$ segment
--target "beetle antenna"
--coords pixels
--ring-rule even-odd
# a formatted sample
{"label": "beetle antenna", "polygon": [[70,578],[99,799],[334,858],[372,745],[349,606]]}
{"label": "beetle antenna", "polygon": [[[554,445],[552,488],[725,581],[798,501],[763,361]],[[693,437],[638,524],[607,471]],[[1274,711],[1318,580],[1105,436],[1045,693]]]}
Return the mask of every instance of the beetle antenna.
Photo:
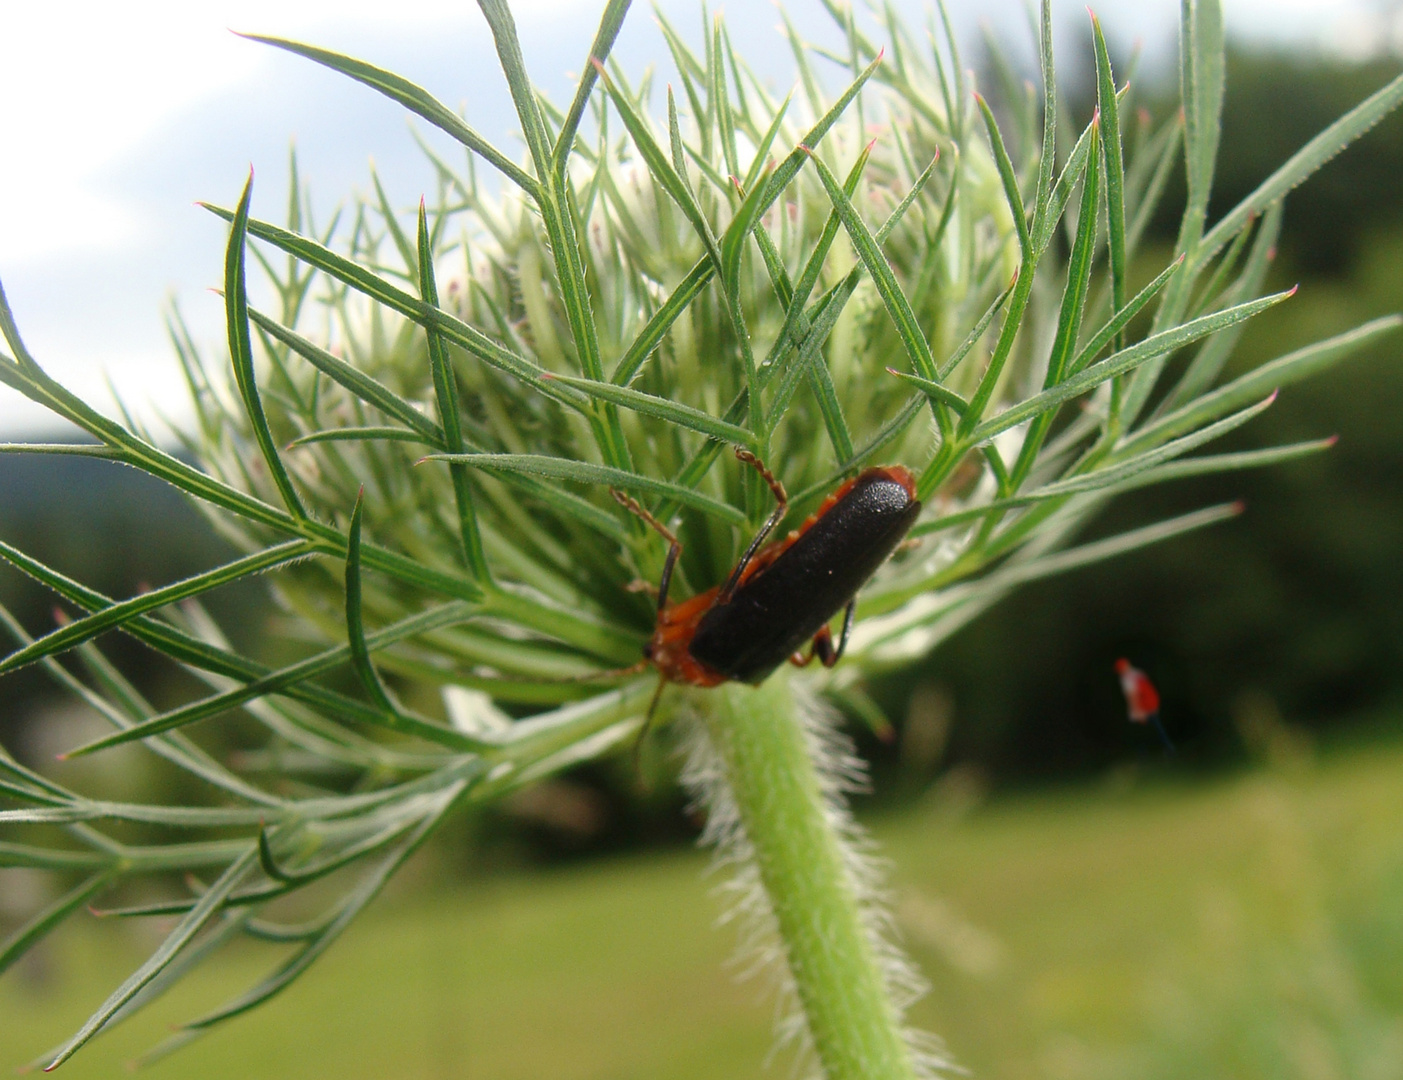
{"label": "beetle antenna", "polygon": [[535,676],[534,681],[544,683],[588,683],[622,678],[644,672],[649,666],[649,662],[646,658],[628,666],[589,672],[584,674],[564,676]]}
{"label": "beetle antenna", "polygon": [[737,459],[754,467],[770,488],[777,502],[775,509],[762,527],[757,533],[721,588],[716,603],[728,603],[740,582],[747,567],[766,540],[783,519],[788,509],[788,495],[783,485],[753,452],[738,446],[734,451]]}
{"label": "beetle antenna", "polygon": [[667,682],[666,678],[660,675],[657,687],[651,699],[644,717],[644,721],[634,742],[632,750],[633,769],[636,776],[642,777],[641,762],[641,754],[643,746],[650,731],[655,714]]}
{"label": "beetle antenna", "polygon": [[752,452],[742,447],[735,447],[735,455],[737,459],[754,467],[771,490],[779,506],[787,509],[788,499],[787,493],[781,481],[776,478],[768,467]]}
{"label": "beetle antenna", "polygon": [[666,606],[671,580],[675,566],[682,550],[682,545],[674,533],[661,523],[634,498],[615,488],[610,488],[610,494],[619,504],[642,520],[668,542],[669,546],[658,588],[657,611],[662,612]]}

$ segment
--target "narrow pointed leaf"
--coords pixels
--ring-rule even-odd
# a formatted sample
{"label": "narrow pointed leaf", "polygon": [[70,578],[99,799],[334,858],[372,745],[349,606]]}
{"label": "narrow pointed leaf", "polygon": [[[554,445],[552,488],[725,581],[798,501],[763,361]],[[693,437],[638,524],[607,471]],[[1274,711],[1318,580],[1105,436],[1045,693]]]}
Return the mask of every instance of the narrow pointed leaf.
{"label": "narrow pointed leaf", "polygon": [[112,862],[111,857],[98,852],[35,846],[0,841],[0,868],[25,868],[59,870],[90,870],[106,866]]}
{"label": "narrow pointed leaf", "polygon": [[1322,371],[1372,344],[1380,338],[1403,327],[1403,315],[1390,315],[1366,323],[1352,330],[1307,346],[1262,365],[1196,400],[1156,420],[1133,434],[1121,448],[1121,452],[1130,452],[1182,434],[1237,408],[1271,390],[1280,388]]}
{"label": "narrow pointed leaf", "polygon": [[108,887],[114,877],[111,873],[104,871],[93,875],[65,894],[37,914],[0,945],[0,974],[4,973],[14,962],[24,955],[38,942],[96,895]]}
{"label": "narrow pointed leaf", "polygon": [[730,505],[678,484],[595,464],[538,455],[476,454],[457,455],[435,454],[425,460],[460,461],[475,468],[514,472],[587,484],[606,485],[628,491],[661,496],[713,515],[732,524],[745,525],[748,519],[741,511]]}
{"label": "narrow pointed leaf", "polygon": [[342,903],[336,915],[319,934],[268,978],[238,998],[186,1025],[190,1029],[206,1028],[245,1012],[265,1002],[287,987],[320,957],[379,892],[389,879],[427,838],[466,786],[461,782],[445,792],[440,804],[387,858],[362,880]]}
{"label": "narrow pointed leaf", "polygon": [[383,94],[438,128],[481,157],[528,194],[534,194],[539,186],[536,180],[494,147],[453,112],[422,88],[393,73],[364,62],[330,51],[280,38],[248,34],[242,36],[304,57],[349,77]]}
{"label": "narrow pointed leaf", "polygon": [[1157,466],[1140,474],[1119,490],[1125,490],[1180,479],[1277,465],[1320,453],[1334,446],[1337,440],[1332,437],[1267,448],[1262,450],[1197,456]]}
{"label": "narrow pointed leaf", "polygon": [[831,172],[817,157],[812,157],[813,164],[858,254],[884,302],[917,374],[931,381],[937,381],[936,365],[928,343],[888,261],[879,248],[874,237]]}
{"label": "narrow pointed leaf", "polygon": [[1182,437],[1130,456],[1116,455],[1104,467],[1045,485],[1037,493],[1042,497],[1055,497],[1110,486],[1185,454],[1236,429],[1262,413],[1275,401],[1276,393],[1272,394],[1261,401],[1225,418]]}
{"label": "narrow pointed leaf", "polygon": [[270,431],[257,386],[249,332],[244,260],[249,207],[252,191],[253,177],[251,172],[233,217],[226,252],[224,286],[228,342],[235,377],[244,405],[245,413],[265,463],[289,512],[296,518],[304,519],[307,515],[279,454]]}
{"label": "narrow pointed leaf", "polygon": [[1051,0],[1041,0],[1039,20],[1039,44],[1040,68],[1043,86],[1043,134],[1035,196],[1034,219],[1031,232],[1034,236],[1041,231],[1042,221],[1048,214],[1056,159],[1056,133],[1058,121],[1058,109],[1053,44]]}
{"label": "narrow pointed leaf", "polygon": [[[330,648],[311,657],[261,675],[230,690],[162,714],[74,749],[65,756],[72,759],[216,716],[248,701],[275,693],[294,696],[301,683],[353,660],[351,644]],[[438,723],[406,714],[372,707],[342,697],[353,707],[344,714],[346,718],[403,731],[455,750],[470,751],[482,748],[480,743]],[[382,648],[420,633],[460,623],[478,612],[476,606],[452,600],[422,613],[413,614],[363,637],[366,650]]]}
{"label": "narrow pointed leaf", "polygon": [[[1106,43],[1099,20],[1093,14],[1092,18],[1096,58],[1098,102],[1102,121],[1102,144],[1106,175],[1106,196],[1108,231],[1108,252],[1111,277],[1112,313],[1120,311],[1125,305],[1126,278],[1127,274],[1124,161],[1118,99]],[[1118,334],[1116,347],[1123,347],[1124,341]]]}
{"label": "narrow pointed leaf", "polygon": [[1092,131],[1092,125],[1088,124],[1074,145],[1052,190],[1048,204],[1048,209],[1041,222],[1041,231],[1031,234],[1035,252],[1040,258],[1056,233],[1057,223],[1061,220],[1072,193],[1087,169]]}
{"label": "narrow pointed leaf", "polygon": [[1351,143],[1367,132],[1403,102],[1403,76],[1402,74],[1332,124],[1312,139],[1207,232],[1195,253],[1195,259],[1201,265],[1260,213],[1304,181]]}
{"label": "narrow pointed leaf", "polygon": [[1026,259],[1032,251],[1030,231],[1016,173],[1010,159],[1000,130],[991,110],[982,95],[975,95],[984,122],[1008,205],[1013,217],[1021,251]]}
{"label": "narrow pointed leaf", "polygon": [[1292,289],[1200,318],[1148,338],[1089,367],[1059,384],[1027,399],[980,424],[971,435],[972,441],[981,441],[1090,390],[1098,384],[1218,331],[1250,318],[1294,294]]}
{"label": "narrow pointed leaf", "polygon": [[118,1010],[166,967],[220,909],[226,898],[240,882],[256,860],[256,847],[249,845],[243,855],[231,863],[146,962],[119,987],[56,1054],[44,1071],[51,1071],[67,1060],[97,1033]]}
{"label": "narrow pointed leaf", "polygon": [[[1218,335],[1203,345],[1171,393],[1157,411],[1163,413],[1197,398],[1213,384],[1239,341],[1243,327]],[[1259,228],[1247,261],[1238,279],[1225,295],[1226,303],[1234,303],[1260,292],[1273,258],[1283,218],[1283,203],[1276,203],[1269,208]]]}
{"label": "narrow pointed leaf", "polygon": [[[387,282],[360,264],[336,254],[318,242],[267,223],[250,219],[248,233],[281,249],[425,327],[433,327],[446,338],[492,366],[518,378],[544,393],[574,407],[583,404],[559,386],[552,388],[543,379],[544,371],[540,366],[493,341],[479,330]],[[233,219],[230,211],[208,204],[201,204],[217,216]]]}
{"label": "narrow pointed leaf", "polygon": [[1011,288],[1002,291],[986,310],[961,344],[939,368],[938,377],[943,380],[953,372],[984,336],[993,320],[1013,292]]}
{"label": "narrow pointed leaf", "polygon": [[651,175],[688,219],[701,239],[716,270],[721,271],[721,258],[707,221],[686,181],[654,138],[646,120],[608,74],[600,72],[604,86]]}
{"label": "narrow pointed leaf", "polygon": [[566,167],[587,104],[598,78],[598,67],[608,59],[630,6],[632,0],[608,0],[588,56],[583,66],[572,103],[552,151],[553,170],[559,186],[563,187]]}
{"label": "narrow pointed leaf", "polygon": [[[708,255],[698,262],[662,308],[653,318],[619,363],[612,381],[622,384],[630,381],[638,369],[661,340],[668,327],[704,287],[717,268]],[[792,180],[807,159],[803,146],[816,148],[880,65],[880,57],[868,65],[831,107],[803,136],[800,147],[796,147],[773,172],[765,184],[760,209],[761,215],[770,207]]]}
{"label": "narrow pointed leaf", "polygon": [[[463,452],[466,447],[462,434],[457,389],[457,378],[439,334],[432,328],[425,329],[436,402],[444,437],[444,448],[451,453]],[[459,520],[459,531],[466,563],[475,580],[482,584],[490,581],[490,574],[478,525],[473,493],[468,475],[461,467],[455,466],[450,468]],[[433,266],[433,248],[428,229],[425,207],[421,200],[419,212],[416,255],[421,297],[431,307],[438,308],[439,302]]]}
{"label": "narrow pointed leaf", "polygon": [[1185,123],[1185,150],[1188,196],[1180,233],[1180,251],[1197,250],[1211,193],[1221,127],[1220,121],[1224,86],[1225,48],[1223,18],[1219,0],[1182,0],[1180,40],[1180,91]]}
{"label": "narrow pointed leaf", "polygon": [[654,417],[712,438],[745,446],[752,446],[754,438],[750,431],[687,405],[613,383],[602,383],[566,375],[556,375],[552,377],[593,397],[625,407],[641,414]]}
{"label": "narrow pointed leaf", "polygon": [[363,623],[360,546],[363,506],[363,490],[358,495],[350,523],[345,575],[345,600],[347,631],[351,665],[372,701],[393,723],[400,719],[400,710],[390,698],[374,667],[366,641]]}
{"label": "narrow pointed leaf", "polygon": [[310,433],[293,440],[286,446],[289,450],[320,443],[344,441],[402,441],[442,449],[442,443],[423,434],[404,428],[380,426],[366,426],[329,429]]}
{"label": "narrow pointed leaf", "polygon": [[704,256],[677,286],[640,332],[620,359],[611,378],[616,385],[627,385],[657,348],[672,325],[687,309],[695,298],[700,294],[715,272],[715,266]]}
{"label": "narrow pointed leaf", "polygon": [[0,661],[0,674],[74,647],[136,616],[209,591],[223,585],[306,557],[314,551],[308,541],[290,541],[157,590],[144,593],[61,627]]}
{"label": "narrow pointed leaf", "polygon": [[[425,442],[436,447],[444,445],[444,434],[439,425],[381,383],[340,358],[255,309],[250,309],[250,317],[257,326],[304,358],[315,367],[361,400],[403,423],[422,437]],[[305,436],[290,445],[317,440],[312,436]],[[332,437],[331,432],[319,433],[323,437]]]}
{"label": "narrow pointed leaf", "polygon": [[968,401],[956,392],[939,383],[887,367],[887,372],[912,385],[937,402],[953,409],[957,415],[961,415],[968,407]]}
{"label": "narrow pointed leaf", "polygon": [[742,203],[736,210],[731,222],[722,238],[721,253],[724,286],[732,296],[739,296],[739,267],[746,242],[759,220],[762,200],[765,192],[764,182],[752,186],[747,194],[739,186],[739,181],[735,181],[742,196]]}
{"label": "narrow pointed leaf", "polygon": [[121,460],[123,456],[121,451],[108,446],[66,443],[0,443],[0,454],[14,454],[67,455]]}
{"label": "narrow pointed leaf", "polygon": [[505,0],[478,0],[478,5],[486,19],[493,36],[500,66],[505,76],[527,146],[538,175],[543,179],[549,175],[551,144],[541,113],[537,95],[528,75],[513,16]]}
{"label": "narrow pointed leaf", "polygon": [[1150,282],[1102,326],[1082,348],[1069,366],[1068,371],[1073,374],[1081,370],[1099,354],[1164,287],[1185,262],[1185,257],[1181,255]]}
{"label": "narrow pointed leaf", "polygon": [[[256,687],[267,681],[280,693],[340,718],[374,724],[380,722],[380,715],[364,703],[322,687],[300,682],[306,675],[277,670],[190,635],[149,615],[138,615],[122,625],[124,631],[179,662]],[[0,540],[0,555],[31,577],[92,612],[114,605],[115,601],[63,575]],[[408,623],[395,624],[402,629],[420,618],[463,621],[478,609],[474,603],[455,601],[420,616],[411,616]],[[309,660],[316,672],[319,662],[333,668],[349,656],[344,646]],[[550,621],[563,631],[569,620],[553,612]],[[588,632],[595,640],[600,636],[600,628],[594,625]],[[454,604],[463,605],[454,615]]]}

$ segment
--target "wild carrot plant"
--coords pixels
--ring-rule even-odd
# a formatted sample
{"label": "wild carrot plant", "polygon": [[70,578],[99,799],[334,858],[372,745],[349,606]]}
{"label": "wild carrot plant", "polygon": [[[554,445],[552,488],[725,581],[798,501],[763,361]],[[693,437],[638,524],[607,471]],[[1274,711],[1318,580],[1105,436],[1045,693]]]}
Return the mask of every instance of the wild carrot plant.
{"label": "wild carrot plant", "polygon": [[[634,583],[658,580],[665,545],[608,491],[627,493],[685,540],[673,590],[684,597],[721,581],[772,506],[771,491],[729,451],[739,446],[768,463],[789,490],[793,528],[841,481],[872,462],[911,467],[925,508],[907,543],[860,594],[852,640],[836,668],[708,689],[668,688],[658,718],[686,726],[686,776],[728,863],[754,955],[773,968],[793,1006],[782,1026],[828,1080],[931,1076],[943,1063],[935,1041],[906,1030],[901,1013],[921,984],[888,935],[868,846],[842,803],[863,770],[830,719],[832,702],[861,703],[865,676],[913,662],[1018,585],[1230,518],[1222,505],[1090,543],[1076,538],[1116,493],[1175,478],[1272,464],[1323,449],[1325,440],[1244,453],[1196,453],[1269,407],[1277,389],[1325,369],[1398,326],[1396,315],[1312,344],[1230,380],[1222,374],[1246,321],[1291,295],[1262,293],[1288,192],[1403,100],[1403,80],[1392,82],[1320,134],[1220,221],[1207,221],[1223,92],[1223,26],[1216,0],[1183,0],[1180,112],[1153,124],[1091,22],[1098,108],[1078,132],[1057,93],[1048,2],[1039,22],[1041,90],[1005,86],[997,112],[975,89],[943,8],[926,36],[878,5],[881,46],[845,6],[827,4],[844,37],[841,53],[811,47],[789,23],[798,86],[781,101],[750,70],[718,18],[697,51],[659,14],[677,80],[662,93],[611,50],[630,4],[609,0],[572,99],[560,108],[533,87],[506,0],[479,0],[518,116],[526,156],[516,161],[410,80],[306,44],[263,38],[389,98],[462,146],[458,159],[428,153],[438,184],[414,209],[384,188],[319,229],[295,170],[282,225],[250,217],[250,184],[234,207],[209,206],[230,224],[224,278],[228,349],[212,355],[170,319],[194,412],[178,453],[133,421],[107,418],[50,378],[28,349],[0,295],[0,380],[88,433],[84,444],[3,446],[5,452],[85,454],[136,467],[187,492],[239,554],[207,572],[127,598],[107,597],[4,544],[3,558],[54,591],[72,616],[37,639],[0,611],[15,644],[0,673],[37,663],[113,729],[70,757],[135,742],[198,779],[198,800],[152,804],[106,802],[61,785],[0,751],[1,866],[46,868],[71,883],[0,948],[1,971],[77,910],[97,902],[111,917],[175,916],[168,938],[44,1064],[55,1067],[241,937],[276,943],[287,956],[245,993],[184,1026],[157,1056],[268,1000],[306,971],[446,817],[633,742],[657,679],[634,668],[654,624],[652,599]],[[258,575],[281,605],[279,650],[238,650],[200,604],[208,592]],[[155,710],[93,642],[118,629],[204,685],[178,708]],[[1183,162],[1189,193],[1174,254],[1155,266],[1142,243],[1169,174]],[[202,747],[199,725],[238,713],[263,725],[267,753],[227,761]],[[174,883],[169,900],[124,908],[102,898],[148,878]],[[320,917],[289,923],[284,898],[341,887]],[[267,311],[249,304],[249,266],[271,282]]]}

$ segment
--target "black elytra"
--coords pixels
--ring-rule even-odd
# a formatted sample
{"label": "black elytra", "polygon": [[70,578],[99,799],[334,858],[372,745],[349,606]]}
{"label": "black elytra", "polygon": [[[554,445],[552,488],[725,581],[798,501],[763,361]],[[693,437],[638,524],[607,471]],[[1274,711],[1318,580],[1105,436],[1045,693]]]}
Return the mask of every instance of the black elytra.
{"label": "black elytra", "polygon": [[728,599],[718,598],[697,623],[687,649],[693,659],[727,679],[757,685],[810,641],[820,635],[837,612],[850,605],[857,591],[898,546],[922,510],[909,471],[899,466],[870,468],[832,494],[798,534],[772,544],[758,552]]}

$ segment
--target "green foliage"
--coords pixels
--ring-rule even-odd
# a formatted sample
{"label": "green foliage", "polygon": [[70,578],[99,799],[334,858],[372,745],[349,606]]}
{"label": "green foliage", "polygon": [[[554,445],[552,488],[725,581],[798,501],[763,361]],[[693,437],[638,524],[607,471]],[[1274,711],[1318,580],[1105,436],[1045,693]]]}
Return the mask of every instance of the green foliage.
{"label": "green foliage", "polygon": [[[716,23],[700,56],[664,24],[690,114],[685,124],[670,93],[665,134],[650,116],[651,95],[608,56],[628,3],[609,3],[569,111],[561,112],[532,87],[506,4],[481,0],[529,153],[518,165],[420,87],[356,59],[269,38],[400,103],[463,147],[462,166],[430,154],[437,190],[404,215],[377,180],[343,236],[316,229],[295,173],[286,227],[249,217],[251,179],[235,209],[210,208],[231,224],[224,268],[229,364],[207,360],[175,317],[171,328],[197,415],[184,445],[199,467],[161,448],[148,433],[102,416],[51,379],[27,350],[0,294],[0,379],[88,433],[87,452],[144,470],[199,500],[238,556],[148,595],[116,600],[7,545],[0,555],[85,614],[36,641],[7,619],[18,648],[5,665],[41,664],[116,729],[75,754],[138,741],[206,783],[204,803],[147,805],[93,799],[1,757],[6,828],[49,830],[0,848],[0,865],[84,870],[89,879],[20,933],[7,961],[99,889],[185,873],[171,899],[111,910],[114,915],[180,914],[167,940],[48,1061],[56,1065],[246,933],[295,942],[293,957],[248,991],[174,1035],[173,1046],[273,996],[310,965],[447,814],[609,751],[637,730],[653,685],[631,669],[652,626],[651,606],[630,583],[655,578],[664,554],[657,537],[613,504],[607,487],[633,492],[687,541],[675,588],[699,591],[722,578],[772,500],[761,481],[721,452],[731,442],[770,462],[793,494],[791,525],[869,460],[907,462],[930,509],[916,539],[864,593],[847,663],[818,681],[835,692],[863,674],[908,664],[1018,585],[1223,519],[1233,508],[1217,507],[1080,546],[1073,539],[1113,493],[1192,470],[1241,469],[1319,448],[1314,442],[1252,457],[1180,458],[1265,409],[1269,392],[1332,364],[1400,323],[1393,315],[1217,385],[1236,328],[1291,294],[1262,294],[1261,253],[1281,197],[1403,99],[1400,78],[1337,121],[1210,227],[1207,217],[1222,95],[1222,26],[1216,3],[1184,3],[1183,133],[1176,118],[1142,140],[1125,140],[1114,73],[1099,48],[1100,113],[1062,157],[1048,5],[1040,23],[1044,115],[1019,114],[1026,136],[1007,140],[983,98],[968,97],[954,40],[924,44],[890,12],[891,59],[838,7],[852,81],[834,98],[824,91],[810,50],[790,27],[808,112],[773,100]],[[190,701],[158,712],[102,667],[93,636],[118,628],[204,684]],[[287,613],[279,647],[256,654],[230,644],[201,605],[213,590],[261,574]],[[1182,137],[1190,185],[1177,248],[1142,292],[1126,300],[1129,270]],[[184,729],[237,710],[258,724],[276,769],[265,777],[206,753]],[[280,923],[278,901],[346,869],[339,898],[314,924]],[[269,276],[276,311],[249,308],[245,268],[251,251]],[[1177,388],[1168,361],[1196,343],[1199,355]],[[477,180],[479,162],[512,182],[496,197]],[[120,821],[157,827],[149,841],[98,827]],[[61,663],[75,649],[91,663],[84,683]],[[454,708],[438,697],[447,687],[475,691]]]}

